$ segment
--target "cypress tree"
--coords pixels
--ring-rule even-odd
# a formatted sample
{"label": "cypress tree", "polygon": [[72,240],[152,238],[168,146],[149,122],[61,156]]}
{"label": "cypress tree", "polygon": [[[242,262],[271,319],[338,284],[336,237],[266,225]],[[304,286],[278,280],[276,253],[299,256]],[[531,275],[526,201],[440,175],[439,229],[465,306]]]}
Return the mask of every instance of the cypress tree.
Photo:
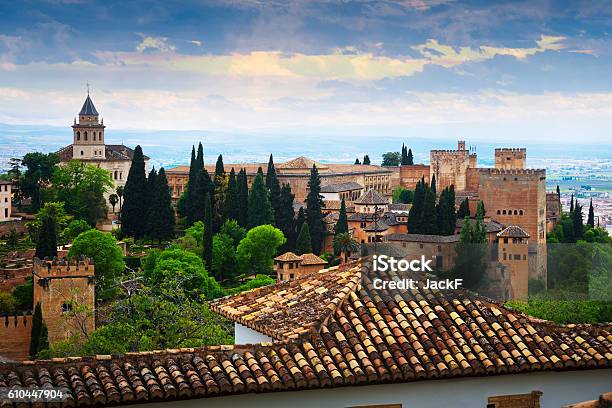
{"label": "cypress tree", "polygon": [[425,234],[434,235],[438,234],[438,227],[436,209],[436,199],[435,194],[432,188],[426,188],[425,192],[424,201],[423,211],[422,216],[422,228],[421,233]]}
{"label": "cypress tree", "polygon": [[295,232],[296,236],[298,235],[303,223],[306,222],[306,217],[305,212],[303,207],[300,207],[298,211],[298,212],[295,223]]}
{"label": "cypress tree", "polygon": [[446,220],[447,224],[445,231],[446,235],[452,235],[455,233],[456,223],[456,217],[457,217],[455,209],[455,192],[454,185],[451,185],[447,190],[446,200],[447,204],[447,211]]}
{"label": "cypress tree", "polygon": [[405,145],[403,144],[402,143],[401,158],[401,165],[406,165],[408,164],[408,160],[407,149]]}
{"label": "cypress tree", "polygon": [[485,217],[486,213],[484,203],[481,199],[478,203],[477,207],[476,218],[481,220]]}
{"label": "cypress tree", "polygon": [[284,234],[287,240],[284,249],[289,250],[293,247],[296,239],[294,222],[295,220],[295,214],[293,206],[294,199],[294,195],[289,184],[284,184],[282,188],[281,188],[279,200],[280,204],[275,217],[276,225]]}
{"label": "cypress tree", "polygon": [[413,154],[411,150],[411,149],[408,150],[407,159],[408,165],[413,165],[414,163],[413,158]]}
{"label": "cypress tree", "polygon": [[413,202],[411,207],[409,211],[407,227],[409,233],[414,234],[421,233],[422,229],[422,216],[423,212],[425,195],[424,186],[424,180],[419,180],[416,185]]}
{"label": "cypress tree", "polygon": [[207,271],[211,271],[212,264],[213,246],[213,227],[212,200],[210,194],[206,194],[205,198],[204,209],[205,215],[204,219],[203,246],[203,257]]}
{"label": "cypress tree", "polygon": [[574,211],[572,213],[572,220],[575,240],[578,240],[582,238],[584,233],[583,216],[582,211],[582,207],[577,200],[574,207]]}
{"label": "cypress tree", "polygon": [[142,149],[138,144],[134,151],[132,161],[124,191],[124,201],[121,216],[123,234],[139,239],[145,235],[147,224],[147,181],[145,171],[145,164]]}
{"label": "cypress tree", "polygon": [[219,155],[216,164],[214,178],[214,190],[213,201],[214,205],[213,210],[213,230],[215,233],[219,231],[224,221],[225,203],[228,183],[224,167],[222,155]]}
{"label": "cypress tree", "polygon": [[560,188],[558,184],[556,187],[556,192],[559,199],[561,198]]}
{"label": "cypress tree", "polygon": [[229,175],[228,179],[228,183],[225,206],[224,217],[226,219],[231,219],[237,221],[239,220],[239,209],[238,196],[237,183],[236,176],[234,168],[232,168]]}
{"label": "cypress tree", "polygon": [[266,176],[265,182],[270,194],[270,200],[274,213],[275,219],[277,223],[276,226],[280,228],[280,226],[278,223],[278,215],[281,210],[281,189],[273,161],[273,156],[270,154],[268,166]]}
{"label": "cypress tree", "polygon": [[363,165],[369,165],[371,164],[370,160],[369,155],[365,155],[363,159]]}
{"label": "cypress tree", "polygon": [[34,311],[32,319],[31,337],[30,341],[29,356],[34,360],[38,354],[42,330],[43,323],[41,306],[39,302],[37,302]]}
{"label": "cypress tree", "polygon": [[187,184],[185,192],[186,198],[185,208],[186,212],[187,220],[187,224],[190,225],[194,223],[192,206],[193,200],[193,193],[196,188],[198,174],[196,163],[195,148],[192,144],[192,146],[189,175]]}
{"label": "cypress tree", "polygon": [[315,254],[320,254],[323,242],[323,236],[325,229],[323,218],[322,209],[324,205],[321,194],[320,177],[316,165],[313,164],[308,185],[309,192],[306,198],[306,217],[312,242],[312,248]]}
{"label": "cypress tree", "polygon": [[195,164],[197,173],[204,169],[204,161],[203,150],[203,146],[201,142],[199,142],[198,147],[198,149]]}
{"label": "cypress tree", "polygon": [[574,197],[572,193],[570,201],[570,214],[574,212]]}
{"label": "cypress tree", "polygon": [[358,157],[357,159],[356,157],[355,162],[354,164],[357,165],[361,165],[361,163]]}
{"label": "cypress tree", "polygon": [[438,232],[441,235],[449,235],[447,232],[449,223],[447,218],[449,214],[448,208],[448,201],[447,199],[448,189],[444,188],[440,194],[439,201],[436,207],[437,220]]}
{"label": "cypress tree", "polygon": [[237,222],[243,227],[248,227],[248,198],[249,194],[248,189],[248,184],[246,171],[244,168],[239,171],[237,179],[237,193],[238,199],[237,203],[238,211],[238,217]]}
{"label": "cypress tree", "polygon": [[348,225],[346,210],[346,206],[344,198],[343,198],[341,202],[341,206],[339,214],[339,218],[334,227],[334,235],[336,235],[340,233],[345,233],[349,232]]}
{"label": "cypress tree", "polygon": [[466,197],[461,203],[457,212],[457,219],[463,219],[470,216],[469,205],[469,199]]}
{"label": "cypress tree", "polygon": [[595,220],[594,213],[594,209],[592,199],[590,201],[589,211],[588,213],[587,224],[590,228],[594,228],[595,227],[595,223],[594,218]]}
{"label": "cypress tree", "polygon": [[57,220],[54,211],[50,211],[50,213],[45,215],[42,219],[40,229],[39,227],[37,242],[35,256],[40,259],[44,259],[47,258],[52,259],[57,256]]}
{"label": "cypress tree", "polygon": [[432,177],[431,182],[431,188],[435,196],[437,195],[436,180],[435,173]]}
{"label": "cypress tree", "polygon": [[312,243],[311,245],[312,240],[309,231],[308,223],[304,222],[301,227],[299,233],[296,244],[295,252],[298,256],[306,253],[313,253]]}
{"label": "cypress tree", "polygon": [[208,194],[211,198],[214,193],[214,185],[206,169],[202,169],[199,174],[197,179],[195,191],[192,192],[192,212],[193,222],[200,221],[204,221],[205,217],[205,199]]}
{"label": "cypress tree", "polygon": [[248,199],[248,221],[249,229],[260,225],[269,224],[274,224],[274,216],[272,207],[269,198],[269,193],[264,183],[263,174],[260,168],[254,180]]}
{"label": "cypress tree", "polygon": [[154,202],[157,187],[156,182],[157,173],[154,165],[147,178],[147,197],[146,202],[148,205],[146,217],[147,217],[147,226],[145,234],[150,234],[152,226],[152,220],[151,213]]}
{"label": "cypress tree", "polygon": [[156,177],[155,190],[152,199],[149,214],[149,233],[152,239],[156,239],[160,242],[166,239],[171,239],[174,235],[175,219],[171,199],[170,190],[164,168],[162,167]]}

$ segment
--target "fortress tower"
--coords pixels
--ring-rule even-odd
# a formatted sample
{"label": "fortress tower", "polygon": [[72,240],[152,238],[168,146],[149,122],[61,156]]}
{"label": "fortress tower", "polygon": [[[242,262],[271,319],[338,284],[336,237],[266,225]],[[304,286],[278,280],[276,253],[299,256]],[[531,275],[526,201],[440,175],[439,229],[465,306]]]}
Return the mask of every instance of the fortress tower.
{"label": "fortress tower", "polygon": [[[44,260],[34,259],[34,305],[41,303],[42,315],[43,319],[48,329],[50,343],[76,335],[83,335],[95,329],[94,313],[95,309],[95,290],[94,265],[89,259],[85,258],[79,260]],[[79,312],[75,312],[78,306]]]}
{"label": "fortress tower", "polygon": [[529,258],[528,242],[529,234],[519,227],[513,225],[506,228],[497,234],[499,262],[508,268],[510,275],[511,299],[528,299],[529,267]]}
{"label": "fortress tower", "polygon": [[104,138],[104,128],[103,121],[99,124],[99,115],[92,101],[88,92],[87,97],[78,116],[78,125],[76,119],[73,127],[73,159],[88,160],[104,160],[106,157]]}
{"label": "fortress tower", "polygon": [[468,169],[472,168],[476,168],[476,164],[477,158],[475,153],[465,148],[465,141],[459,140],[457,150],[430,150],[430,177],[435,175],[437,191],[440,192],[446,187],[454,185],[456,191],[462,191],[466,190]]}
{"label": "fortress tower", "polygon": [[495,168],[502,169],[526,169],[526,148],[495,148]]}

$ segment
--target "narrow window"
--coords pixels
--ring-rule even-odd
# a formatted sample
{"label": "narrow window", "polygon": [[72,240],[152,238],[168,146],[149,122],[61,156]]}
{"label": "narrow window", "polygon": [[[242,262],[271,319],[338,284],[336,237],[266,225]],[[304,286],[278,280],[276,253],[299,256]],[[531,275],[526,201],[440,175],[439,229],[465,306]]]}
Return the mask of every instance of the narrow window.
{"label": "narrow window", "polygon": [[80,141],[81,140],[81,136],[80,131],[77,131],[77,141]]}

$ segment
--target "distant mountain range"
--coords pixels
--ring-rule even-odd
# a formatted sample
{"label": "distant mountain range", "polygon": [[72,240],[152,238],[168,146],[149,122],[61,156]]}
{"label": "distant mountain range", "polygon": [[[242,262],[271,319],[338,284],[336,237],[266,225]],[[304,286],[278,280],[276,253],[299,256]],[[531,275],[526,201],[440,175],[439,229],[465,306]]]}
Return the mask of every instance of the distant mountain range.
{"label": "distant mountain range", "polygon": [[[307,156],[321,162],[352,163],[358,157],[368,154],[374,163],[380,163],[382,153],[389,151],[400,151],[403,142],[413,150],[416,162],[429,162],[429,149],[456,149],[456,138],[430,138],[393,135],[354,136],[337,134],[288,132],[273,130],[269,132],[235,133],[212,131],[154,131],[109,129],[106,135],[106,143],[111,144],[141,145],[145,153],[152,158],[151,163],[157,167],[162,166],[169,167],[180,164],[188,164],[192,144],[203,141],[206,162],[214,162],[219,154],[223,154],[224,162],[267,162],[269,154],[273,152],[276,163],[300,156]],[[0,171],[5,170],[10,157],[22,157],[25,153],[33,151],[51,152],[71,143],[72,137],[69,127],[10,125],[0,123]],[[480,165],[487,166],[493,164],[493,152],[495,147],[528,147],[528,158],[612,158],[612,145],[573,145],[552,143],[503,143],[471,140],[466,136],[466,145],[476,145]]]}

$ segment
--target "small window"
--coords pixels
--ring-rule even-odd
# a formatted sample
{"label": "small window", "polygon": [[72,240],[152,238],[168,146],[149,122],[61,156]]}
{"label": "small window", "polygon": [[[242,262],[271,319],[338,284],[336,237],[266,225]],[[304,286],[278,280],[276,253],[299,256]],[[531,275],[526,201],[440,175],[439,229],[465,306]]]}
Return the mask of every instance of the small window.
{"label": "small window", "polygon": [[62,313],[66,313],[71,311],[72,309],[72,304],[64,302],[61,306],[62,310]]}
{"label": "small window", "polygon": [[521,209],[520,211],[519,209],[519,215],[523,215],[524,213],[525,212]]}
{"label": "small window", "polygon": [[440,245],[437,246],[438,252],[441,252],[442,250],[442,246]]}
{"label": "small window", "polygon": [[80,141],[81,140],[81,136],[80,131],[77,131],[77,141]]}
{"label": "small window", "polygon": [[423,250],[424,246],[422,243],[419,245],[421,250],[422,248]]}
{"label": "small window", "polygon": [[292,280],[296,277],[295,276],[292,272],[290,275],[290,280]]}
{"label": "small window", "polygon": [[498,216],[499,215],[501,214],[501,210],[498,209],[497,212]]}
{"label": "small window", "polygon": [[88,140],[88,136],[87,132],[84,132],[84,140],[87,141]]}
{"label": "small window", "polygon": [[506,210],[504,210],[501,212],[505,215],[506,214]]}
{"label": "small window", "polygon": [[84,152],[82,149],[80,152],[81,156],[85,155],[84,154]]}

